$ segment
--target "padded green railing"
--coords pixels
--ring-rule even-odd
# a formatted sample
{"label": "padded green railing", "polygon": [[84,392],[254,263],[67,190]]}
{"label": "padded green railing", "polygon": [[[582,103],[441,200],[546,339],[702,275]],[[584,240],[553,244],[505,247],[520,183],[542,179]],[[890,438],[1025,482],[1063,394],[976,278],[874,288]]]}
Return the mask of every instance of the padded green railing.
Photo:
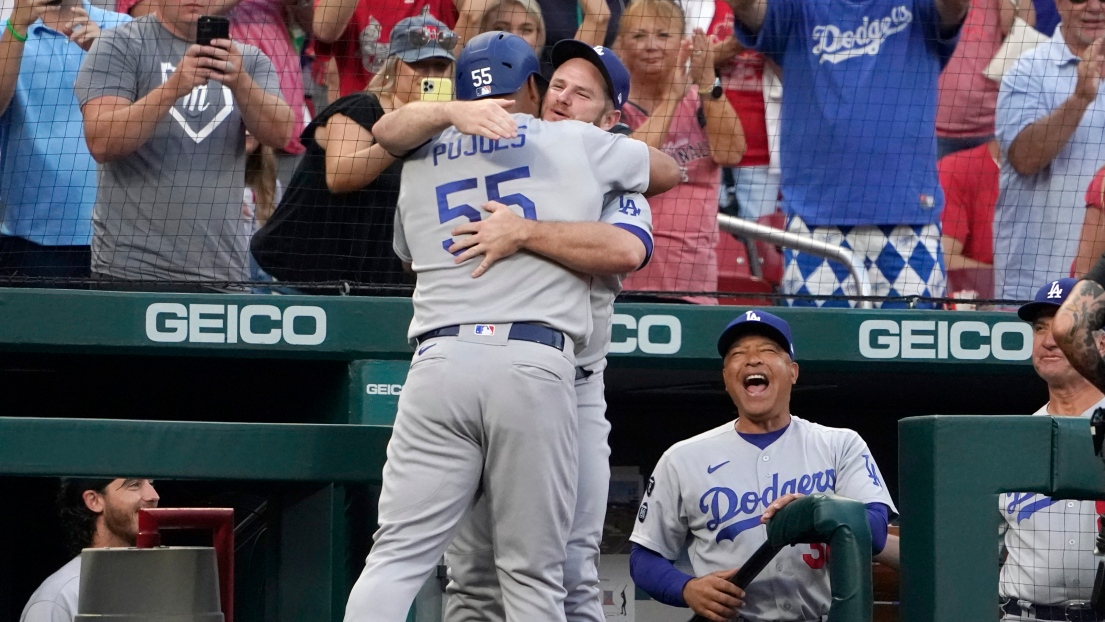
{"label": "padded green railing", "polygon": [[1105,469],[1093,451],[1087,418],[1012,416],[931,416],[905,419],[899,422],[900,509],[901,517],[901,616],[902,622],[984,622],[998,619],[998,493],[1011,491],[1040,493],[1063,499],[1105,499]]}
{"label": "padded green railing", "polygon": [[[872,618],[873,596],[871,569],[872,538],[864,504],[838,496],[823,494],[813,494],[794,501],[780,510],[767,524],[767,540],[743,565],[731,581],[743,588],[755,581],[756,577],[784,547],[802,543],[828,543],[831,551],[829,562],[831,601],[828,622],[870,622]],[[696,615],[689,622],[705,622],[705,617]]]}

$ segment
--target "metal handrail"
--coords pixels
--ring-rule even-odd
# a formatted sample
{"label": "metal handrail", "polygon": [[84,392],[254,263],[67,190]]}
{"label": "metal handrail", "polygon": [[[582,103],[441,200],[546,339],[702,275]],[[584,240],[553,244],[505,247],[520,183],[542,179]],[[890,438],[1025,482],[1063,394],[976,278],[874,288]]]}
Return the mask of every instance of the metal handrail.
{"label": "metal handrail", "polygon": [[856,301],[856,307],[862,309],[873,309],[873,303],[868,298],[872,296],[872,289],[866,269],[854,253],[845,248],[810,238],[800,234],[785,231],[725,214],[718,214],[718,222],[720,230],[727,233],[763,241],[839,262],[848,267],[851,277],[856,281],[858,294],[866,299]]}

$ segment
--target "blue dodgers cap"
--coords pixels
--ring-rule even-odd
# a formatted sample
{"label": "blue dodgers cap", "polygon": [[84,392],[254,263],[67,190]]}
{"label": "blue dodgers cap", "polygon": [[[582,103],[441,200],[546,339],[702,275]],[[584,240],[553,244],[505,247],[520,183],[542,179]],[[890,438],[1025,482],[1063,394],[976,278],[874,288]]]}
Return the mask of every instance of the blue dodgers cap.
{"label": "blue dodgers cap", "polygon": [[465,45],[456,61],[456,99],[466,101],[495,96],[513,94],[524,86],[531,75],[543,81],[540,71],[540,62],[532,48],[521,37],[501,31],[489,31],[476,36]]}
{"label": "blue dodgers cap", "polygon": [[1050,309],[1058,309],[1066,299],[1073,288],[1077,283],[1079,279],[1073,278],[1063,278],[1051,282],[1040,288],[1036,293],[1033,301],[1019,308],[1018,315],[1023,321],[1034,322],[1043,310]]}
{"label": "blue dodgers cap", "polygon": [[573,58],[582,58],[595,65],[603,76],[615,109],[620,110],[627,101],[630,88],[630,75],[623,63],[613,51],[603,46],[591,46],[579,40],[565,39],[555,44],[552,50],[551,59],[554,68]]}
{"label": "blue dodgers cap", "polygon": [[788,352],[793,361],[795,355],[793,341],[789,324],[781,318],[772,314],[759,310],[750,310],[731,321],[723,331],[718,340],[718,352],[724,358],[735,341],[745,334],[754,333],[762,334],[779,342]]}

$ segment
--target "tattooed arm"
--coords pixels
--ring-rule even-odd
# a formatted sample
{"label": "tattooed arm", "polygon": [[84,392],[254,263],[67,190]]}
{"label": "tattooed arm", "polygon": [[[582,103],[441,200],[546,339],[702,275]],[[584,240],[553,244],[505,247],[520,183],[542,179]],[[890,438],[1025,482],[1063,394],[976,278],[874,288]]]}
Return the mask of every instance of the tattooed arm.
{"label": "tattooed arm", "polygon": [[1095,332],[1105,326],[1105,287],[1093,280],[1081,280],[1075,286],[1053,320],[1052,326],[1053,336],[1073,367],[1100,390],[1105,391],[1105,363],[1099,350]]}

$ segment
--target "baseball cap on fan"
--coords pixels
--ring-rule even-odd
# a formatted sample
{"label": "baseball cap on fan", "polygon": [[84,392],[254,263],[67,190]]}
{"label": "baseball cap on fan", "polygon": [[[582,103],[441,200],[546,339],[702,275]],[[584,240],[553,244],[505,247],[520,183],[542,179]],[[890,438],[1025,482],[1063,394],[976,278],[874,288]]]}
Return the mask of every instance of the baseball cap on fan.
{"label": "baseball cap on fan", "polygon": [[396,56],[405,63],[412,63],[431,58],[446,58],[452,61],[456,61],[453,51],[458,41],[458,37],[448,26],[424,12],[420,15],[400,20],[391,31],[389,49],[389,56]]}
{"label": "baseball cap on fan", "polygon": [[1018,315],[1021,319],[1027,322],[1034,322],[1041,313],[1047,309],[1057,310],[1064,302],[1073,288],[1079,280],[1075,278],[1063,278],[1049,282],[1036,292],[1033,302],[1028,303],[1019,308]]}
{"label": "baseball cap on fan", "polygon": [[717,346],[720,354],[724,359],[733,343],[743,336],[750,333],[763,335],[776,341],[788,352],[793,361],[795,355],[793,341],[789,325],[786,321],[779,317],[761,310],[751,310],[740,315],[728,324],[719,337]]}
{"label": "baseball cap on fan", "polygon": [[568,39],[560,41],[554,45],[551,55],[551,60],[554,68],[573,58],[583,58],[597,67],[604,78],[615,109],[620,110],[627,100],[630,88],[630,74],[622,62],[612,50],[602,46],[591,46],[581,41]]}

